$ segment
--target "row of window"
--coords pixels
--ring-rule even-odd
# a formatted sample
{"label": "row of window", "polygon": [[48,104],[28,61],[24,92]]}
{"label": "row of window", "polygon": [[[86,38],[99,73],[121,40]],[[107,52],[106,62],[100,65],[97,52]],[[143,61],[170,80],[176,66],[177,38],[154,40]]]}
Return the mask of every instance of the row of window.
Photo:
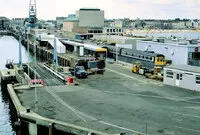
{"label": "row of window", "polygon": [[118,32],[122,32],[122,29],[107,29],[107,33]]}
{"label": "row of window", "polygon": [[133,56],[137,57],[141,59],[144,59],[153,61],[154,59],[154,57],[146,56],[138,54],[125,52],[125,55]]}
{"label": "row of window", "polygon": [[88,30],[88,33],[103,33],[103,31],[101,30]]}

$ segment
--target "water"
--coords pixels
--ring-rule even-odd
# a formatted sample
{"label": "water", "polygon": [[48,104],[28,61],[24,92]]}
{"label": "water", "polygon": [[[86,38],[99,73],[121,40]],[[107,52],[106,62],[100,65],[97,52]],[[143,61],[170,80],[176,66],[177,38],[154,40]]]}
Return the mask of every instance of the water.
{"label": "water", "polygon": [[[13,37],[7,36],[2,36],[4,37],[0,37],[0,70],[5,69],[5,64],[7,59],[13,60],[13,61],[17,63],[18,62],[19,44],[17,40]],[[15,132],[12,127],[11,114],[9,106],[9,102],[7,98],[5,96],[4,97],[0,91],[0,135],[15,135]],[[24,47],[22,47],[22,61],[25,62],[32,61],[32,57],[29,55]]]}

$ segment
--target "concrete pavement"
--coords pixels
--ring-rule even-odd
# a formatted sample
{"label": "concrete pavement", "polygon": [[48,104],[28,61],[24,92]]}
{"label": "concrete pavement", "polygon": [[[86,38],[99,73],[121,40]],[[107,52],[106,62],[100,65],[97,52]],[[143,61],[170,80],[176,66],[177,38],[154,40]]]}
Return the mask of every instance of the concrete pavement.
{"label": "concrete pavement", "polygon": [[[80,86],[65,86],[61,85],[57,86],[48,86],[44,88],[38,88],[38,111],[37,113],[45,117],[63,121],[85,127],[113,134],[120,133],[132,134],[135,133],[146,133],[153,135],[198,135],[200,134],[199,126],[200,124],[200,116],[199,118],[200,110],[200,93],[178,88],[162,85],[162,82],[146,79],[144,76],[133,74],[129,68],[114,64],[107,64],[107,68],[104,75],[99,75],[89,76],[88,79],[77,80],[80,82]],[[30,107],[34,110],[34,90],[30,90],[26,91],[22,90],[17,92],[20,100],[25,107]]]}

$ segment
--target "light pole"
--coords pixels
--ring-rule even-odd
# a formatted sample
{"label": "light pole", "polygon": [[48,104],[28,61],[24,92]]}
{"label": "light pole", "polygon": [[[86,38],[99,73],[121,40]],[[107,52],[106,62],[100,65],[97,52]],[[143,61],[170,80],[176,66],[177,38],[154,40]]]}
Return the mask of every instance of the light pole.
{"label": "light pole", "polygon": [[118,54],[117,53],[118,49],[118,45],[116,43],[115,47],[116,45],[116,63],[118,63]]}
{"label": "light pole", "polygon": [[[29,57],[29,52],[30,54],[29,49],[29,30],[27,30],[27,45],[28,51],[28,55]],[[28,76],[30,77],[29,64],[29,60],[28,63]]]}
{"label": "light pole", "polygon": [[37,95],[36,82],[36,38],[34,35],[34,58],[35,66],[34,79],[35,85],[34,83],[35,87],[35,111],[37,111],[38,98]]}

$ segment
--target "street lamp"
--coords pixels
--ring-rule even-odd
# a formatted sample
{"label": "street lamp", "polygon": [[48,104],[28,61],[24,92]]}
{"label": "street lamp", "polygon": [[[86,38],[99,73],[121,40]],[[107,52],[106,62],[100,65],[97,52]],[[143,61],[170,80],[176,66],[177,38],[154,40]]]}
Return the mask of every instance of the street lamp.
{"label": "street lamp", "polygon": [[115,47],[116,45],[116,63],[118,63],[118,54],[117,53],[118,49],[118,45],[116,43]]}
{"label": "street lamp", "polygon": [[35,111],[37,111],[38,98],[36,86],[36,38],[34,35],[34,56],[35,66],[34,79],[35,85],[34,83],[35,87]]}

